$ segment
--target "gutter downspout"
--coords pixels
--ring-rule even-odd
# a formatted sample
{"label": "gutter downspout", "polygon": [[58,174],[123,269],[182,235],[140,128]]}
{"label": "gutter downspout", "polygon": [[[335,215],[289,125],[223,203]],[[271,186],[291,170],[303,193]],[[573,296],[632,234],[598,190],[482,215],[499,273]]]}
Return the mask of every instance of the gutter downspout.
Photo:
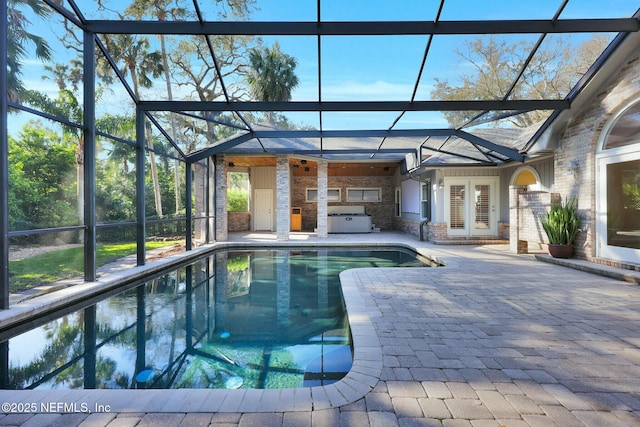
{"label": "gutter downspout", "polygon": [[430,220],[430,218],[426,218],[425,220],[421,221],[419,226],[420,228],[420,241],[428,240],[428,236],[427,234],[427,239],[424,238],[424,225],[428,223]]}
{"label": "gutter downspout", "polygon": [[[425,219],[421,221],[419,225],[420,235],[420,241],[424,241],[424,225],[430,222],[431,212],[431,201],[430,199],[428,205],[427,203],[428,209],[427,214]],[[419,179],[419,178],[412,175],[414,171],[410,171],[408,174],[410,179],[420,182],[422,182],[430,185],[431,181],[429,178],[425,179]],[[428,241],[428,237],[426,240]]]}

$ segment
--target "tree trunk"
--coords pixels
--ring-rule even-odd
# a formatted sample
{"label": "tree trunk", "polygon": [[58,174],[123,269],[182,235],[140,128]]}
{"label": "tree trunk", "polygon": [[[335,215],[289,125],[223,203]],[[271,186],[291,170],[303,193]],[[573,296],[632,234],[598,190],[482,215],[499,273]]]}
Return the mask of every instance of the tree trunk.
{"label": "tree trunk", "polygon": [[[168,56],[166,50],[165,38],[164,35],[160,35],[161,51],[165,76],[167,90],[168,100],[173,101],[172,92],[168,60]],[[180,186],[181,180],[180,167],[180,162],[176,159],[174,162],[174,183],[175,211],[176,217],[180,211]],[[177,144],[175,128],[176,130],[175,115],[173,112],[169,112],[171,128],[171,137]]]}
{"label": "tree trunk", "polygon": [[[149,152],[150,160],[150,172],[153,184],[156,214],[158,218],[162,218],[162,206],[160,188],[155,159],[155,154],[153,151],[154,146],[153,142],[153,138],[150,131],[146,133],[147,141],[147,145],[150,150]],[[134,92],[137,98],[140,99],[137,81],[137,74],[135,66],[129,66],[129,70],[131,74]]]}
{"label": "tree trunk", "polygon": [[[78,144],[76,148],[76,169],[77,189],[76,187],[77,195],[77,205],[78,225],[83,226],[85,222],[84,219],[84,151],[84,141],[81,136],[78,140]],[[78,234],[78,239],[79,243],[84,243],[84,231],[80,230]]]}
{"label": "tree trunk", "polygon": [[161,194],[156,164],[155,157],[155,153],[152,151],[154,147],[153,144],[153,140],[152,136],[150,132],[147,133],[147,141],[149,149],[150,163],[150,171],[152,179],[154,193],[156,214],[158,218],[163,218],[162,207]]}

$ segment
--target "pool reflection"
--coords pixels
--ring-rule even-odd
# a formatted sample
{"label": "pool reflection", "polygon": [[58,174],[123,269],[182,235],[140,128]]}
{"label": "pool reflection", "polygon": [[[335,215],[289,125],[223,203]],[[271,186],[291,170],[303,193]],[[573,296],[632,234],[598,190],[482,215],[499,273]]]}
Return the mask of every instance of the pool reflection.
{"label": "pool reflection", "polygon": [[339,272],[352,267],[423,265],[408,251],[338,251],[334,249],[306,250],[284,250],[217,252],[190,265],[149,279],[144,283],[75,312],[65,314],[11,338],[0,345],[2,364],[2,387],[6,389],[143,388],[284,388],[327,384],[341,379],[351,367],[352,354],[348,323],[339,283]]}

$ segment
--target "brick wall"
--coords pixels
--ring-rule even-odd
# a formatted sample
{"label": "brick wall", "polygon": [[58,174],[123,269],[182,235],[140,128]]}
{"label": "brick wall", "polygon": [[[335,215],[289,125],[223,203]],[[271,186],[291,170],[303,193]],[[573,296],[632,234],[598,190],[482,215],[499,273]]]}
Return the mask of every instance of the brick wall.
{"label": "brick wall", "polygon": [[228,230],[229,232],[233,232],[250,231],[250,224],[251,216],[250,212],[228,212],[227,216]]}
{"label": "brick wall", "polygon": [[[561,139],[554,161],[555,176],[554,191],[561,194],[563,198],[571,198],[576,195],[578,199],[578,208],[583,217],[582,231],[578,236],[574,250],[574,256],[579,258],[590,259],[596,256],[595,249],[595,209],[596,205],[595,192],[596,185],[595,158],[599,137],[604,126],[614,115],[622,105],[637,97],[640,92],[640,50],[636,50],[635,54],[629,57],[628,61],[600,92],[596,95],[589,105],[574,119],[568,125]],[[575,159],[580,165],[577,173],[573,175],[567,174],[567,164]]]}
{"label": "brick wall", "polygon": [[[372,224],[384,231],[394,229],[394,189],[392,177],[333,177],[329,176],[327,188],[340,188],[342,202],[328,202],[329,206],[336,205],[364,205],[366,213],[372,216]],[[291,207],[301,207],[302,213],[302,230],[313,231],[317,226],[317,202],[306,202],[306,188],[317,188],[317,177],[294,177],[293,182]],[[346,188],[381,188],[382,202],[368,202],[346,203]]]}
{"label": "brick wall", "polygon": [[499,222],[498,223],[498,237],[501,239],[505,240],[509,240],[510,236],[510,223],[508,222],[501,221]]}
{"label": "brick wall", "polygon": [[527,191],[522,187],[512,187],[510,191],[510,198],[512,202],[510,206],[510,217],[515,227],[510,229],[510,242],[512,251],[518,253],[525,253],[542,250],[548,242],[545,232],[540,221],[540,217],[545,215],[549,212],[552,202],[560,202],[560,194],[535,191]]}
{"label": "brick wall", "polygon": [[444,240],[448,239],[447,226],[447,222],[442,222],[438,223],[430,222],[427,226],[427,236],[428,240]]}
{"label": "brick wall", "polygon": [[[395,229],[414,236],[420,238],[420,231],[419,229],[420,225],[420,221],[411,220],[402,218],[394,218],[394,227]],[[427,235],[426,231],[427,228],[425,225],[424,234],[425,239]]]}

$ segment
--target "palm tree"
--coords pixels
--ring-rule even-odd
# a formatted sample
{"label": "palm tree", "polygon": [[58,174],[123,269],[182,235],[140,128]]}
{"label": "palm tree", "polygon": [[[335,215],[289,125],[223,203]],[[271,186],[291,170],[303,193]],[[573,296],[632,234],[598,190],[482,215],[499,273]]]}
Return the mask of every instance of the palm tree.
{"label": "palm tree", "polygon": [[37,0],[7,0],[8,11],[7,24],[8,28],[7,53],[8,83],[8,97],[9,101],[16,102],[20,101],[25,92],[25,88],[20,77],[22,69],[21,60],[27,56],[27,44],[30,43],[35,46],[35,54],[37,58],[47,61],[51,59],[51,50],[46,40],[41,37],[28,32],[26,27],[31,23],[20,9],[22,5],[29,7],[36,16],[46,19],[51,13],[50,9],[41,1]]}
{"label": "palm tree", "polygon": [[[123,34],[119,35],[104,35],[105,44],[115,62],[122,64],[120,71],[124,76],[131,75],[132,89],[136,97],[140,100],[140,87],[150,88],[154,83],[149,76],[156,78],[161,76],[164,68],[161,61],[161,55],[157,51],[149,52],[150,44],[148,39],[144,37],[136,38],[131,35]],[[163,216],[160,188],[156,165],[155,156],[153,149],[153,137],[150,132],[147,132],[147,145],[150,149],[149,153],[150,159],[150,171],[153,183],[154,195],[156,214],[159,218]]]}
{"label": "palm tree", "polygon": [[[105,114],[96,120],[96,128],[101,130],[111,135],[116,135],[131,140],[135,139],[136,125],[134,117],[126,115],[117,115]],[[110,160],[122,166],[122,170],[126,176],[129,171],[129,162],[132,162],[133,150],[130,146],[124,143],[114,143],[112,149],[108,151],[108,156]]]}
{"label": "palm tree", "polygon": [[[159,21],[165,21],[170,14],[174,19],[186,16],[186,10],[178,6],[170,8],[173,2],[172,0],[135,0],[125,11],[140,19],[148,15],[155,18]],[[167,100],[173,101],[172,89],[165,35],[162,34],[158,36],[160,41],[162,62],[164,70],[164,75],[167,91]],[[175,214],[178,215],[180,211],[180,189],[181,177],[179,164],[179,160],[174,160],[174,178],[175,184],[174,188],[175,206]],[[174,141],[176,141],[176,130],[177,126],[174,112],[169,112],[171,128],[171,135]]]}
{"label": "palm tree", "polygon": [[[249,57],[251,69],[247,77],[251,93],[258,100],[270,102],[275,102],[290,101],[293,89],[298,85],[299,81],[295,73],[295,69],[297,65],[297,60],[289,55],[281,52],[279,43],[276,41],[271,49],[267,47],[262,50],[256,48],[251,51]],[[268,122],[274,124],[274,113],[270,110],[266,115]]]}

